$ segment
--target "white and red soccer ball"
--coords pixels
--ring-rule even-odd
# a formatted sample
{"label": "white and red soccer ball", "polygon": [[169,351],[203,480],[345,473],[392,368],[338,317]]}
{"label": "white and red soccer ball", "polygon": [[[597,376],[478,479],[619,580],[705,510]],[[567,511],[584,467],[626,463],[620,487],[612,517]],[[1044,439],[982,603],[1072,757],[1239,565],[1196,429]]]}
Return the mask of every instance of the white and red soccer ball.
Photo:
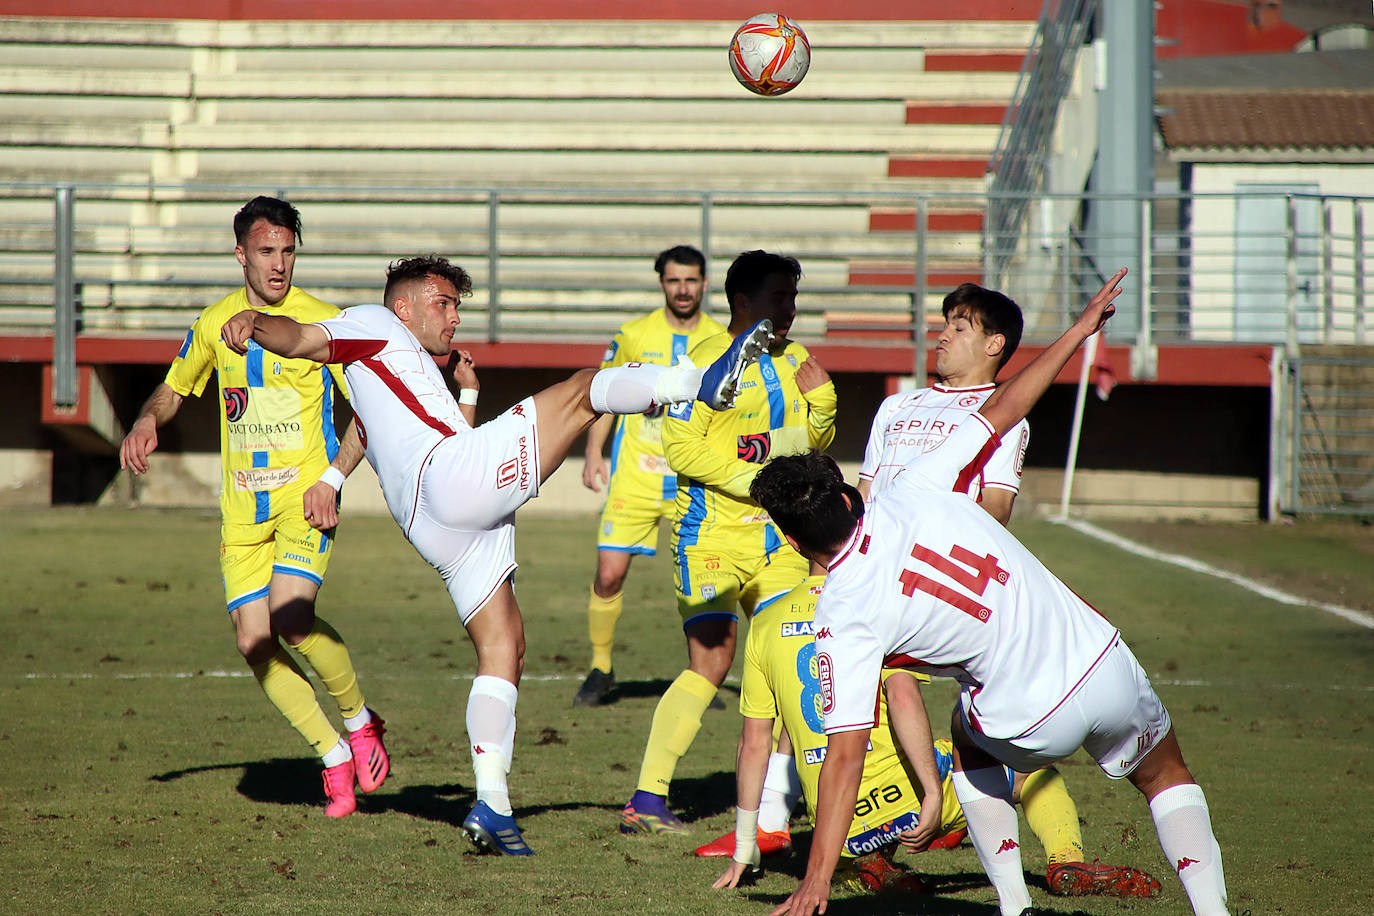
{"label": "white and red soccer ball", "polygon": [[787,16],[776,13],[765,13],[754,16],[741,25],[734,35],[729,50],[729,59],[732,72],[741,85],[758,95],[773,96],[788,92],[801,82],[808,70],[810,61],[810,45],[803,30]]}

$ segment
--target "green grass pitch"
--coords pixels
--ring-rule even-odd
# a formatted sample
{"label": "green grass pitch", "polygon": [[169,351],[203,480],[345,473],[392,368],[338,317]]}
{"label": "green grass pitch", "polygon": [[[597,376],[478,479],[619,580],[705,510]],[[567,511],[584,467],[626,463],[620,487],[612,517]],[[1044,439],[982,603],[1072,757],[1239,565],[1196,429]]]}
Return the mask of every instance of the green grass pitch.
{"label": "green grass pitch", "polygon": [[[736,711],[712,711],[678,771],[671,802],[695,827],[692,837],[621,837],[617,811],[630,795],[656,697],[686,661],[664,553],[633,565],[617,645],[618,702],[595,710],[569,704],[587,665],[585,598],[595,556],[593,519],[521,519],[517,589],[526,617],[528,650],[511,787],[517,815],[536,857],[516,860],[474,855],[456,827],[473,799],[463,718],[474,658],[438,579],[387,519],[346,517],[319,609],[348,640],[369,702],[386,717],[394,774],[353,816],[334,823],[323,818],[318,763],[264,699],[237,654],[223,608],[216,558],[218,518],[206,513],[58,509],[6,512],[0,525],[0,857],[0,913],[33,913],[764,914],[793,890],[804,860],[785,857],[748,889],[716,892],[708,888],[720,865],[691,856],[694,846],[731,828]],[[1366,855],[1374,811],[1374,632],[1313,609],[1278,605],[1225,583],[1126,555],[1061,527],[1028,520],[1013,528],[1050,566],[1120,627],[1171,709],[1187,760],[1208,794],[1235,913],[1333,916],[1374,912],[1374,885]],[[1370,529],[1351,522],[1290,526],[1135,526],[1127,533],[1368,612],[1374,603]],[[1061,767],[1079,806],[1089,856],[1144,868],[1164,881],[1164,896],[1148,901],[1066,900],[1045,893],[1042,851],[1023,824],[1025,858],[1034,901],[1048,913],[1173,915],[1189,913],[1185,895],[1158,849],[1146,807],[1129,784],[1108,781],[1081,753]],[[934,896],[887,901],[835,893],[830,914],[996,914],[995,899],[970,848],[905,859],[933,880]],[[940,683],[926,697],[937,730],[946,722],[954,691]],[[793,823],[801,847],[810,827]]]}

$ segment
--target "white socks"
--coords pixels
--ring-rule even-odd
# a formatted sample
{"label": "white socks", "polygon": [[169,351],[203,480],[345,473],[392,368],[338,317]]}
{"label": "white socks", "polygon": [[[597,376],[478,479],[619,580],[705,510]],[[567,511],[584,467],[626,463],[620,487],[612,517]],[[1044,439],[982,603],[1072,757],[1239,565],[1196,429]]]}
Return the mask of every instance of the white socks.
{"label": "white socks", "polygon": [[1011,791],[1006,770],[1000,766],[968,771],[955,771],[952,775],[952,783],[965,815],[969,838],[997,894],[1002,916],[1017,916],[1032,904],[1025,882],[1019,845],[1018,818],[1011,800]]}
{"label": "white socks", "polygon": [[1202,789],[1197,784],[1179,784],[1160,792],[1149,804],[1162,850],[1174,868],[1187,893],[1194,912],[1200,916],[1227,916],[1225,884],[1220,849],[1214,838],[1207,805]]}
{"label": "white socks", "polygon": [[358,714],[354,716],[344,718],[344,724],[346,729],[350,732],[355,732],[372,722],[372,715],[365,705]]}
{"label": "white socks", "polygon": [[512,814],[506,778],[510,768],[516,724],[515,713],[518,691],[515,685],[499,677],[480,675],[474,679],[467,706],[466,723],[472,755],[477,799],[484,802],[498,814],[508,815]]}
{"label": "white socks", "polygon": [[337,766],[353,759],[351,747],[346,740],[340,738],[336,745],[322,757],[322,764],[327,768]]}
{"label": "white socks", "polygon": [[774,752],[770,755],[758,816],[758,829],[768,832],[780,832],[788,829],[792,810],[801,794],[801,787],[793,755]]}
{"label": "white socks", "polygon": [[653,407],[693,400],[699,389],[703,370],[695,368],[687,356],[680,356],[673,368],[647,364],[635,364],[602,369],[593,377],[589,392],[592,409],[601,414],[628,414],[644,412]]}

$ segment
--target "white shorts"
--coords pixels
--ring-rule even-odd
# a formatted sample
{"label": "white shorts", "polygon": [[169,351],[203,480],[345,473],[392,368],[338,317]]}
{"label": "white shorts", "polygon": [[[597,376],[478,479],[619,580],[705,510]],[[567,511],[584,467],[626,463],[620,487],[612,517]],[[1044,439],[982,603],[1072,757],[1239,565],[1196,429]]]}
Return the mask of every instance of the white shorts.
{"label": "white shorts", "polygon": [[514,546],[514,512],[539,492],[539,462],[534,399],[526,398],[508,411],[474,429],[460,431],[438,444],[420,468],[415,510],[405,534],[420,554],[441,574],[464,626],[516,569]]}
{"label": "white shorts", "polygon": [[1118,637],[1083,684],[1030,732],[1012,739],[994,739],[980,733],[970,725],[961,697],[958,713],[966,731],[973,743],[1016,771],[1031,772],[1071,755],[1082,746],[1110,778],[1119,779],[1130,773],[1171,729],[1169,714],[1149,683],[1147,676],[1127,645]]}

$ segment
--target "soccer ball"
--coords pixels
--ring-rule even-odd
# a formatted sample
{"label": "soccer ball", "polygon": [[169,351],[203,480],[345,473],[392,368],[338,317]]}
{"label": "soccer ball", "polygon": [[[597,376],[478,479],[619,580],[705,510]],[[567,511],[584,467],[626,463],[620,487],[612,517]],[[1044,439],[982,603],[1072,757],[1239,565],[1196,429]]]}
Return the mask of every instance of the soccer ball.
{"label": "soccer ball", "polygon": [[750,91],[763,96],[780,95],[789,91],[801,82],[808,70],[810,61],[810,46],[805,34],[797,24],[781,13],[763,13],[748,19],[734,34],[729,51],[730,66],[735,78]]}

